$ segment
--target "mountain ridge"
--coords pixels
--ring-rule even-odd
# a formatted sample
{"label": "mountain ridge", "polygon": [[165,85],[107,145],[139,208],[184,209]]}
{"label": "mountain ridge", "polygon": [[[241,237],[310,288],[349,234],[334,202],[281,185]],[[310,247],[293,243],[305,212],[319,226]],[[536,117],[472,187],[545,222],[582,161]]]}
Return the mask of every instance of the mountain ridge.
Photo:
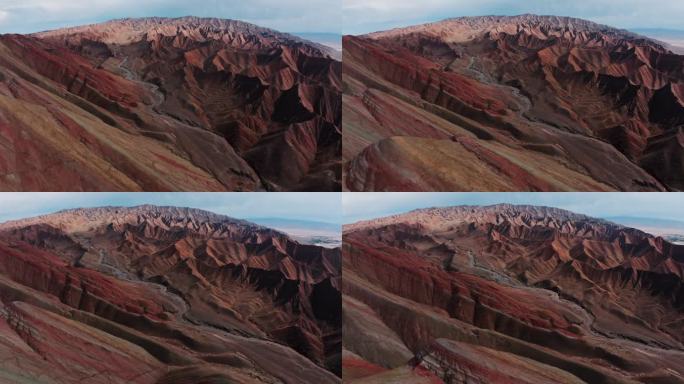
{"label": "mountain ridge", "polygon": [[[414,32],[431,27],[442,27],[451,23],[461,23],[475,25],[481,24],[485,27],[489,27],[493,24],[505,24],[512,23],[522,25],[526,24],[535,25],[545,25],[570,29],[577,27],[595,32],[606,31],[622,34],[626,37],[630,37],[638,39],[651,39],[637,33],[629,31],[628,29],[622,29],[580,18],[567,16],[545,15],[541,15],[528,13],[527,14],[511,15],[493,15],[453,17],[443,19],[438,21],[415,25],[416,26],[394,28],[386,31],[373,32],[365,34],[374,37],[384,37],[398,33]],[[659,42],[653,40],[654,44]]]}
{"label": "mountain ridge", "polygon": [[608,219],[598,218],[583,214],[579,214],[565,209],[554,207],[523,204],[519,204],[499,203],[501,204],[481,205],[461,205],[421,208],[416,209],[403,213],[388,216],[378,219],[362,220],[355,223],[345,224],[344,227],[345,231],[351,231],[361,228],[385,225],[389,223],[410,219],[416,219],[422,216],[438,215],[445,219],[444,214],[456,213],[456,219],[461,214],[471,213],[476,214],[495,214],[504,216],[517,215],[527,215],[540,217],[549,216],[553,216],[566,221],[586,221],[592,223],[611,224],[617,227],[628,228],[623,225],[618,223],[612,222]]}
{"label": "mountain ridge", "polygon": [[322,54],[331,54],[328,47],[295,35],[236,19],[227,19],[211,17],[183,16],[181,17],[147,17],[114,19],[102,22],[72,27],[66,27],[32,33],[28,35],[44,39],[51,39],[62,38],[67,39],[71,36],[76,36],[90,33],[94,35],[103,34],[106,42],[118,42],[116,38],[117,28],[125,31],[128,27],[135,33],[125,36],[129,39],[140,38],[151,32],[172,34],[172,31],[164,31],[164,27],[172,26],[183,29],[205,28],[225,32],[233,32],[247,34],[262,34],[266,36],[272,36],[285,42],[302,43],[318,48]]}
{"label": "mountain ridge", "polygon": [[195,214],[201,218],[211,221],[233,223],[240,223],[251,224],[256,227],[260,226],[247,220],[234,218],[230,216],[222,214],[218,214],[207,210],[189,207],[167,206],[162,206],[151,204],[142,204],[135,206],[103,206],[84,208],[69,208],[60,210],[50,213],[24,218],[9,220],[0,223],[0,229],[21,226],[28,222],[42,222],[66,216],[85,217],[92,221],[98,215],[133,214],[154,214],[171,216],[174,215],[190,215]]}

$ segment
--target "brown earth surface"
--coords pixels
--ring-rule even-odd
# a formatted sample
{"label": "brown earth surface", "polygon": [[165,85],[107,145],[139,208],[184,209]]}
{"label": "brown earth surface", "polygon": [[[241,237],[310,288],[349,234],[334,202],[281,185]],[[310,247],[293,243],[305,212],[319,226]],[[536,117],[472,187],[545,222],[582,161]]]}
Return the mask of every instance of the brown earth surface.
{"label": "brown earth surface", "polygon": [[499,205],[486,207],[468,206],[426,209],[345,226],[343,238],[343,374],[346,381],[354,383],[432,383],[684,383],[684,248],[643,232],[605,221],[553,208],[526,206]]}
{"label": "brown earth surface", "polygon": [[524,15],[512,17],[463,17],[434,23],[344,38],[343,85],[344,136],[343,140],[344,190],[356,191],[655,191],[684,189],[684,58],[660,43],[632,33],[578,19],[549,16]]}
{"label": "brown earth surface", "polygon": [[196,209],[144,206],[132,208],[100,208],[71,210],[40,217],[0,224],[0,383],[176,383],[341,383],[341,250],[299,244],[278,231]]}
{"label": "brown earth surface", "polygon": [[314,43],[240,21],[186,17],[177,19],[152,18],[120,20],[99,24],[26,35],[0,35],[0,154],[0,189],[23,191],[113,191],[162,191],[341,190],[341,64],[332,50]]}

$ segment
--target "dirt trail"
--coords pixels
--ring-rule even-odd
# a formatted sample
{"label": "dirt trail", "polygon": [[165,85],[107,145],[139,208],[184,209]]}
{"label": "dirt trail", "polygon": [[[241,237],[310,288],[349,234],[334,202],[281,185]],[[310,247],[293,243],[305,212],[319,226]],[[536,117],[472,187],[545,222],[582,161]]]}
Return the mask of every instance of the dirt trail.
{"label": "dirt trail", "polygon": [[128,61],[128,57],[124,57],[117,65],[117,67],[121,72],[126,79],[132,81],[139,83],[150,91],[154,97],[152,108],[154,109],[162,104],[165,100],[165,95],[160,91],[159,86],[151,83],[140,80],[138,76],[125,66],[126,62]]}
{"label": "dirt trail", "polygon": [[489,75],[483,72],[475,67],[475,57],[471,56],[469,59],[469,63],[466,70],[471,72],[477,80],[483,83],[499,87],[510,92],[519,103],[520,110],[517,112],[521,117],[530,110],[532,106],[532,102],[527,96],[523,95],[519,89],[515,87],[501,84],[492,80]]}
{"label": "dirt trail", "polygon": [[88,254],[94,254],[99,258],[95,261],[88,264],[94,264],[99,267],[97,270],[102,273],[112,276],[119,280],[125,281],[133,284],[146,286],[156,291],[173,304],[175,310],[177,310],[176,315],[179,320],[184,320],[185,314],[189,311],[189,307],[184,298],[174,293],[169,291],[167,287],[161,284],[137,279],[127,272],[119,269],[106,261],[106,257],[105,250],[101,248],[97,249],[92,244],[89,239],[75,235],[71,237],[85,249],[84,253],[73,263],[76,267],[88,268],[84,263],[84,257]]}

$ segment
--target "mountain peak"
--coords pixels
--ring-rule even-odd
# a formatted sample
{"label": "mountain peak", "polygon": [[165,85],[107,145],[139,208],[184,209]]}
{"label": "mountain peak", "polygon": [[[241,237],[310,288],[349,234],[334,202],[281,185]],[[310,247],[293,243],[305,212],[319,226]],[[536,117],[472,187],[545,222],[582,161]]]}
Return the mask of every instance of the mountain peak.
{"label": "mountain peak", "polygon": [[[436,22],[372,33],[367,36],[375,38],[385,38],[416,33],[424,33],[442,36],[453,35],[463,35],[471,38],[488,33],[505,32],[509,34],[515,34],[521,32],[530,32],[536,34],[554,34],[559,32],[580,33],[602,33],[628,40],[638,40],[642,39],[651,43],[659,43],[653,40],[629,31],[594,22],[586,19],[564,16],[527,14],[510,16],[500,15],[470,16],[449,18]],[[463,40],[462,36],[457,41]]]}
{"label": "mountain peak", "polygon": [[473,205],[463,205],[444,207],[421,208],[401,214],[359,222],[345,226],[345,231],[352,231],[360,229],[373,228],[401,223],[406,224],[419,224],[434,227],[448,226],[454,223],[467,222],[498,224],[505,222],[514,223],[525,226],[547,226],[558,228],[567,223],[574,227],[580,225],[591,226],[595,225],[615,230],[625,228],[620,225],[601,219],[554,207],[510,204],[505,203],[485,206]]}
{"label": "mountain peak", "polygon": [[85,32],[102,31],[130,30],[140,32],[145,32],[157,28],[170,26],[191,28],[208,27],[227,31],[240,32],[268,32],[277,33],[276,31],[243,21],[231,19],[211,18],[205,18],[193,16],[185,16],[175,18],[159,17],[125,18],[109,20],[104,22],[72,27],[63,28],[35,33],[34,36],[43,38],[47,37],[81,33]]}
{"label": "mountain peak", "polygon": [[250,222],[199,209],[186,207],[162,206],[151,205],[147,204],[133,207],[111,206],[67,209],[48,214],[0,223],[0,229],[20,228],[38,224],[46,224],[69,230],[79,230],[83,228],[116,222],[136,222],[141,220],[152,220],[161,219],[165,222],[193,222],[197,224],[210,223],[219,223],[243,225],[248,227],[266,229],[266,228]]}
{"label": "mountain peak", "polygon": [[329,53],[329,48],[293,35],[240,20],[191,16],[173,18],[165,17],[151,17],[115,19],[100,23],[71,27],[39,32],[31,35],[37,38],[51,40],[74,40],[79,41],[83,38],[103,42],[107,44],[125,44],[145,39],[149,40],[155,36],[170,36],[183,35],[202,40],[214,37],[219,37],[224,34],[250,36],[259,36],[278,43],[297,44],[304,44],[318,49],[325,53]]}
{"label": "mountain peak", "polygon": [[616,30],[615,28],[588,20],[574,17],[550,15],[543,15],[527,13],[514,16],[501,15],[470,16],[462,17],[449,18],[437,23],[444,23],[455,22],[471,24],[478,24],[489,25],[492,23],[521,24],[548,25],[558,27],[580,27],[588,29],[601,30],[609,29],[610,30]]}
{"label": "mountain peak", "polygon": [[231,217],[196,208],[186,207],[166,206],[162,206],[149,204],[127,207],[123,206],[108,206],[88,208],[83,208],[65,209],[54,214],[62,214],[86,215],[101,214],[130,214],[151,215],[174,216],[185,217],[192,216],[210,221],[231,221],[236,220]]}

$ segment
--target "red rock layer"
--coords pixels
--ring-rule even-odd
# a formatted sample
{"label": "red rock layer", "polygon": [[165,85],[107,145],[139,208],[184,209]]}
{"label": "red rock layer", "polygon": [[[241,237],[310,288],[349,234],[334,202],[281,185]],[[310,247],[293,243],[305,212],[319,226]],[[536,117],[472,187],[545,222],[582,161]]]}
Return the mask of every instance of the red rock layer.
{"label": "red rock layer", "polygon": [[182,18],[178,19],[134,19],[48,32],[28,36],[8,35],[0,37],[0,127],[8,150],[0,160],[4,190],[340,190],[341,114],[341,65],[326,48],[285,34],[232,20]]}
{"label": "red rock layer", "polygon": [[[637,382],[682,382],[681,365],[684,361],[684,347],[682,315],[684,308],[684,248],[634,229],[552,208],[501,205],[489,207],[462,207],[427,209],[352,225],[345,227],[343,255],[345,322],[361,322],[363,318],[375,318],[372,322],[363,319],[368,334],[383,334],[381,345],[372,347],[362,342],[367,336],[362,332],[345,332],[345,348],[361,358],[406,376],[406,367],[427,369],[447,382],[507,383],[582,382],[630,383]],[[407,348],[415,355],[410,365],[395,358]],[[375,377],[376,373],[370,372],[361,381]],[[545,370],[550,376],[545,378],[537,375]]]}
{"label": "red rock layer", "polygon": [[[344,41],[345,105],[345,134],[346,188],[350,190],[545,190],[657,190],[682,188],[676,134],[684,121],[684,100],[681,96],[683,59],[663,46],[644,37],[577,19],[525,15],[514,17],[462,18],[357,37],[347,36]],[[405,141],[403,155],[395,153],[386,142],[400,138]],[[425,146],[422,139],[430,139],[430,149],[423,151],[411,147]],[[475,169],[480,177],[473,177],[464,168]],[[381,160],[386,157],[398,157],[388,164]]]}
{"label": "red rock layer", "polygon": [[40,379],[49,382],[81,382],[92,375],[92,383],[128,382],[145,383],[210,382],[270,383],[339,382],[341,371],[340,250],[298,244],[280,232],[198,210],[144,206],[136,208],[109,208],[76,210],[0,225],[0,298],[2,338],[0,353],[9,359],[1,374],[19,381]]}

